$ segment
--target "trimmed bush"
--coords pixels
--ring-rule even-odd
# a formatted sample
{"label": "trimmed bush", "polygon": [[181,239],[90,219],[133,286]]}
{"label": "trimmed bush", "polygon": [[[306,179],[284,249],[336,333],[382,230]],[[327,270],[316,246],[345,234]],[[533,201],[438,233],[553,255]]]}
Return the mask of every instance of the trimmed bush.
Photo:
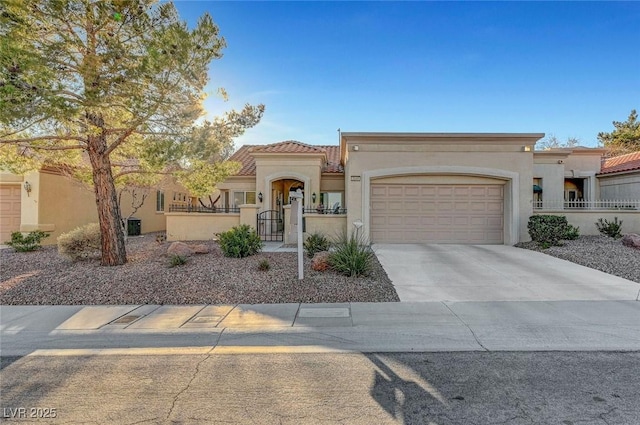
{"label": "trimmed bush", "polygon": [[600,218],[598,220],[595,224],[599,232],[604,235],[617,239],[622,237],[621,231],[621,227],[623,222],[621,219],[619,222],[617,217],[614,217],[614,221],[610,222],[606,219]]}
{"label": "trimmed bush", "polygon": [[563,238],[563,239],[568,240],[576,240],[580,236],[579,227],[574,226],[570,224],[568,224],[566,232]]}
{"label": "trimmed bush", "polygon": [[330,242],[324,235],[317,233],[313,233],[307,237],[303,244],[309,258],[313,258],[316,253],[324,251],[328,251],[330,246]]}
{"label": "trimmed bush", "polygon": [[545,215],[534,215],[529,218],[528,227],[529,234],[532,240],[540,244],[559,245],[561,240],[564,239],[567,234],[569,225],[565,216]]}
{"label": "trimmed bush", "polygon": [[251,226],[245,224],[235,227],[228,231],[218,234],[218,241],[223,254],[228,257],[243,258],[258,253],[262,248],[263,242]]}
{"label": "trimmed bush", "polygon": [[11,235],[11,241],[6,243],[8,245],[12,247],[15,251],[20,252],[28,252],[33,251],[40,248],[42,240],[50,235],[42,231],[39,230],[28,233],[26,236],[20,232],[13,232]]}
{"label": "trimmed bush", "polygon": [[101,247],[101,236],[99,224],[95,223],[91,223],[84,226],[79,227],[71,231],[61,235],[57,238],[58,252],[62,255],[69,258],[74,261],[82,260],[99,254]]}
{"label": "trimmed bush", "polygon": [[371,270],[371,266],[373,259],[373,252],[368,244],[362,238],[358,238],[353,232],[350,237],[345,234],[338,241],[333,244],[335,249],[330,253],[328,258],[330,266],[337,272],[347,276],[354,277],[365,275]]}

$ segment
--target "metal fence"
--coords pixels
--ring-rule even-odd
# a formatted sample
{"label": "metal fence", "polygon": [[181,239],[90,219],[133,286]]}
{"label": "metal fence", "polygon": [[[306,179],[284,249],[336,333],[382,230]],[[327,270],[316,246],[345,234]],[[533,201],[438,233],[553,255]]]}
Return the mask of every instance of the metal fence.
{"label": "metal fence", "polygon": [[537,210],[543,209],[550,210],[640,210],[640,200],[591,200],[578,199],[574,200],[535,200],[532,207]]}
{"label": "metal fence", "polygon": [[320,214],[347,214],[347,209],[345,208],[341,208],[337,207],[335,208],[305,208],[303,209],[303,213],[307,214],[309,213]]}
{"label": "metal fence", "polygon": [[199,205],[195,206],[191,205],[179,204],[171,204],[169,207],[169,212],[176,212],[199,213],[240,213],[240,208],[225,207],[211,208],[206,207]]}

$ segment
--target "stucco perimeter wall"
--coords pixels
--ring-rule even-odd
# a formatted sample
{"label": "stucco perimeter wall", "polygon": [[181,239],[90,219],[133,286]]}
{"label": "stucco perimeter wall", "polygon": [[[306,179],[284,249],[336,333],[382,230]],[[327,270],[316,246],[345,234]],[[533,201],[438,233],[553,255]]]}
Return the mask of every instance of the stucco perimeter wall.
{"label": "stucco perimeter wall", "polygon": [[305,237],[314,233],[322,234],[331,240],[336,239],[347,231],[347,215],[319,214],[304,214],[305,224]]}
{"label": "stucco perimeter wall", "polygon": [[365,188],[378,179],[396,176],[433,175],[444,176],[475,176],[505,181],[505,243],[513,243],[523,240],[529,240],[527,229],[527,219],[532,213],[533,153],[530,149],[543,134],[492,135],[488,134],[472,135],[425,135],[399,135],[396,140],[393,134],[374,135],[369,139],[366,133],[343,133],[342,147],[348,154],[345,175],[348,216],[347,224],[361,219],[365,225],[363,232],[369,238],[368,220],[369,194]]}
{"label": "stucco perimeter wall", "polygon": [[613,176],[599,176],[600,194],[600,199],[607,200],[640,200],[640,171],[632,174],[624,174]]}
{"label": "stucco perimeter wall", "polygon": [[240,224],[240,213],[221,214],[199,213],[165,213],[167,241],[176,241],[207,240],[214,239],[216,234],[226,231]]}
{"label": "stucco perimeter wall", "polygon": [[533,215],[551,215],[566,216],[568,223],[574,226],[578,226],[581,235],[600,235],[595,225],[596,222],[600,217],[609,221],[613,221],[615,217],[623,221],[622,230],[623,234],[633,233],[640,234],[640,211],[633,211],[619,210],[617,211],[578,211],[574,212],[562,211],[535,211]]}

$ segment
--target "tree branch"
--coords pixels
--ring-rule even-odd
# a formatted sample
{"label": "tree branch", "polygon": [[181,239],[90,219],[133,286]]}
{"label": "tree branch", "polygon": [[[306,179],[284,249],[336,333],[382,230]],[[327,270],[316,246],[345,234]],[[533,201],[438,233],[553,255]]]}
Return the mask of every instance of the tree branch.
{"label": "tree branch", "polygon": [[[77,136],[39,136],[41,137],[24,138],[20,139],[8,140],[0,140],[0,144],[14,144],[29,143],[37,141],[50,140],[52,141],[57,140],[74,140],[82,142],[86,142],[84,138]],[[67,147],[62,147],[59,149],[67,149]],[[36,147],[28,146],[31,148],[35,148]],[[54,147],[50,149],[55,150]],[[85,147],[83,146],[77,146],[80,147]],[[42,147],[37,147],[40,149]]]}

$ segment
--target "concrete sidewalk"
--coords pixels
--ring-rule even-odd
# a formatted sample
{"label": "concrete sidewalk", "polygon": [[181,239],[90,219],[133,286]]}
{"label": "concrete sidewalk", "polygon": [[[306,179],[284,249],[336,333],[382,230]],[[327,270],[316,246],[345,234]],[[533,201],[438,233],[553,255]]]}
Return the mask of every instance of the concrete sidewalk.
{"label": "concrete sidewalk", "polygon": [[220,305],[171,306],[146,305],[110,306],[0,306],[0,356],[37,354],[83,353],[87,354],[112,353],[205,352],[215,354],[262,352],[339,352],[473,351],[619,350],[640,350],[640,301],[530,301],[526,302],[458,302]]}

